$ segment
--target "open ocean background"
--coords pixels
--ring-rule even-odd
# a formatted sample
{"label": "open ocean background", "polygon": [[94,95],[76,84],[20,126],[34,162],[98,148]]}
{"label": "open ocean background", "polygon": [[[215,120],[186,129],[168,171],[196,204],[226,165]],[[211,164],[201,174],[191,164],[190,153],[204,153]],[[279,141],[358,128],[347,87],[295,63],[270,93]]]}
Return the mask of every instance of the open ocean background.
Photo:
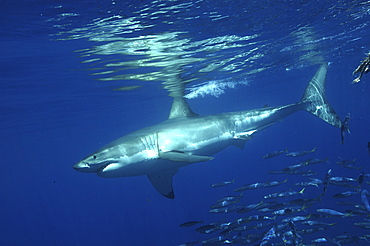
{"label": "open ocean background", "polygon": [[[368,145],[370,138],[370,75],[366,73],[358,84],[352,84],[353,72],[370,51],[370,1],[345,1],[207,0],[66,1],[14,1],[2,0],[0,4],[0,200],[0,245],[118,245],[131,246],[154,245],[163,246],[202,241],[219,235],[219,231],[207,235],[194,231],[199,226],[219,221],[226,222],[254,214],[265,214],[261,212],[211,214],[208,207],[222,197],[239,194],[233,189],[246,184],[288,179],[286,183],[277,187],[245,191],[239,203],[245,205],[261,202],[263,195],[297,188],[292,184],[309,179],[300,175],[272,175],[269,171],[278,170],[308,158],[328,158],[328,162],[305,167],[316,172],[315,178],[323,179],[328,170],[332,168],[332,175],[357,178],[361,171],[370,174],[370,160]],[[185,85],[189,104],[195,113],[203,115],[281,105],[299,101],[306,86],[322,62],[330,62],[327,78],[327,98],[342,120],[350,112],[350,134],[346,134],[344,144],[340,144],[340,130],[303,111],[292,115],[265,130],[246,143],[244,151],[232,146],[217,154],[214,160],[183,167],[174,177],[175,200],[170,200],[158,194],[145,176],[113,179],[103,179],[96,175],[76,172],[72,167],[80,159],[113,140],[138,129],[167,120],[174,93]],[[315,233],[302,236],[305,245],[312,245],[311,240],[322,237],[334,238],[340,235],[364,237],[370,231],[353,224],[367,220],[367,213],[356,216],[318,219],[335,224]],[[317,208],[329,208],[343,212],[357,207],[340,205],[332,194],[355,189],[330,185],[322,203],[318,202],[296,215],[315,213]],[[303,157],[288,157],[283,155],[270,159],[260,158],[271,151],[287,149],[293,151],[310,150],[316,147],[316,152]],[[315,198],[324,188],[320,186],[306,188],[303,198]],[[361,169],[349,169],[336,165],[340,158],[354,161]],[[178,227],[182,222],[198,220],[204,223],[188,228]],[[235,179],[231,185],[211,189],[211,184]],[[360,193],[342,200],[361,204]],[[242,232],[243,236],[266,232],[269,228]],[[365,239],[357,239],[346,245],[370,245]],[[362,189],[369,189],[370,178],[366,177]],[[328,242],[314,245],[335,245]],[[299,230],[305,227],[296,222]],[[249,245],[260,245],[260,240]],[[286,217],[276,217],[277,222]]]}

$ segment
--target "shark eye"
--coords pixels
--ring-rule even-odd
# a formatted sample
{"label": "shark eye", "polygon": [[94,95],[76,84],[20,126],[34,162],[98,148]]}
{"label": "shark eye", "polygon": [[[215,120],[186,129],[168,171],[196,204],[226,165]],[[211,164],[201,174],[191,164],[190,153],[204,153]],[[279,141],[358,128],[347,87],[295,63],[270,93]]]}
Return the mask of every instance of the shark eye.
{"label": "shark eye", "polygon": [[95,155],[93,155],[93,159],[97,159],[97,156]]}

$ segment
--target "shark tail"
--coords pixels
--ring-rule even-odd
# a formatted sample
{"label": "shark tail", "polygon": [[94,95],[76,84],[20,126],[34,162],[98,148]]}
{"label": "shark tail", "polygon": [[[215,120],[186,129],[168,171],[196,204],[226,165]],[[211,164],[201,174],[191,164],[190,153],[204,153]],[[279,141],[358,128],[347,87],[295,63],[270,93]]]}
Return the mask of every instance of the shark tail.
{"label": "shark tail", "polygon": [[311,80],[306,89],[300,103],[306,105],[305,110],[327,122],[335,127],[341,128],[342,124],[341,120],[337,114],[328,102],[326,98],[325,91],[325,85],[326,81],[325,80],[328,67],[328,64],[323,64],[319,69]]}

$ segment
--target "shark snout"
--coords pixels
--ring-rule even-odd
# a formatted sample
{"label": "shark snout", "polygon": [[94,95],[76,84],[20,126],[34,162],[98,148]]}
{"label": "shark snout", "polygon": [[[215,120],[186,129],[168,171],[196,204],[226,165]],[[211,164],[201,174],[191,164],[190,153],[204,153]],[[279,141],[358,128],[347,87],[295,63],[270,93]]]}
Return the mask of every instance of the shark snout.
{"label": "shark snout", "polygon": [[77,163],[72,167],[76,170],[83,173],[96,173],[100,171],[102,169],[106,167],[106,166],[110,164],[108,162],[94,163],[83,161],[81,161]]}
{"label": "shark snout", "polygon": [[85,162],[80,162],[78,163],[77,163],[72,167],[76,170],[80,172],[88,173],[93,172],[95,172],[91,170],[89,163]]}

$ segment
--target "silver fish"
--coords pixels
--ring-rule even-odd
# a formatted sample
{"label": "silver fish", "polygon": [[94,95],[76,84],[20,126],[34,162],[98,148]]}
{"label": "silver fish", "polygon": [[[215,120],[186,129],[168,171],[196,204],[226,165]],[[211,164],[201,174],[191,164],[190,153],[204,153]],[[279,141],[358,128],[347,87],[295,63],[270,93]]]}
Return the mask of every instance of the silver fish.
{"label": "silver fish", "polygon": [[355,194],[358,194],[358,192],[352,191],[347,191],[339,193],[338,193],[332,196],[334,198],[345,198],[351,196]]}
{"label": "silver fish", "polygon": [[265,186],[265,183],[262,183],[258,182],[256,183],[245,185],[241,187],[235,189],[235,190],[233,191],[238,192],[246,190],[250,190],[260,188]]}
{"label": "silver fish", "polygon": [[335,211],[337,210],[327,209],[317,209],[316,211],[323,214],[332,216],[336,216],[347,217],[349,216],[349,214],[345,214],[341,212]]}
{"label": "silver fish", "polygon": [[286,154],[287,156],[294,157],[298,157],[306,155],[310,153],[315,152],[316,148],[316,147],[311,150],[309,151],[304,151],[290,152]]}
{"label": "silver fish", "polygon": [[299,191],[289,191],[277,193],[272,193],[264,196],[265,199],[276,198],[281,197],[285,197],[294,195],[299,194],[303,194],[303,193],[305,189],[304,187],[302,190],[298,192]]}
{"label": "silver fish", "polygon": [[182,227],[190,227],[200,223],[203,223],[203,221],[190,221],[183,223],[178,226]]}
{"label": "silver fish", "polygon": [[262,157],[263,159],[267,159],[275,157],[281,155],[282,153],[286,153],[288,152],[287,148],[286,150],[278,151],[274,151],[267,154]]}
{"label": "silver fish", "polygon": [[230,181],[225,181],[216,183],[211,185],[211,187],[215,187],[213,188],[218,187],[222,187],[230,184],[234,182],[236,180],[234,179]]}

